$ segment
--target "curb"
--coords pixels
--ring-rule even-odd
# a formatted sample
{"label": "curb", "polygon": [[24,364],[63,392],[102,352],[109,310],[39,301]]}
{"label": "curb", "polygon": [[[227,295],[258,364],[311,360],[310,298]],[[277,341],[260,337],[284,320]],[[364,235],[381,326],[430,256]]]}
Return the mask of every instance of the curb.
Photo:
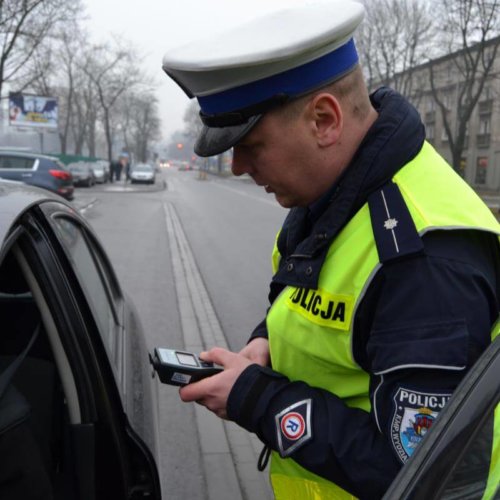
{"label": "curb", "polygon": [[[273,498],[267,474],[260,473],[256,467],[260,447],[255,436],[240,428],[231,422],[223,421],[198,404],[194,408],[207,492],[206,496],[207,500],[269,500]],[[165,201],[164,206],[165,220],[170,243],[171,255],[174,272],[174,281],[177,292],[180,317],[185,349],[192,352],[199,352],[213,345],[228,348],[225,337],[200,273],[178,216],[173,205]]]}

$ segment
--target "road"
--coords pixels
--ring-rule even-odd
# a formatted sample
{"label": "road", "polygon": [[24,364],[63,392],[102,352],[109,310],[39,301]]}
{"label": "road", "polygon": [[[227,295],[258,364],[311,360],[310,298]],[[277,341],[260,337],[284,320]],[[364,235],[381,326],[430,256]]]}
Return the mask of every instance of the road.
{"label": "road", "polygon": [[[214,345],[222,345],[236,351],[244,346],[252,329],[265,315],[271,266],[270,257],[275,236],[286,214],[273,198],[248,180],[210,176],[206,181],[199,181],[197,172],[182,172],[170,170],[163,171],[155,189],[126,186],[117,183],[77,189],[73,205],[80,209],[98,235],[112,261],[120,282],[138,309],[146,333],[149,350],[159,346],[198,351]],[[235,500],[239,498],[247,500],[271,498],[266,472],[260,474],[255,467],[261,446],[258,440],[231,423],[223,423],[199,405],[181,403],[176,388],[160,385],[159,390],[162,491],[165,499]]]}

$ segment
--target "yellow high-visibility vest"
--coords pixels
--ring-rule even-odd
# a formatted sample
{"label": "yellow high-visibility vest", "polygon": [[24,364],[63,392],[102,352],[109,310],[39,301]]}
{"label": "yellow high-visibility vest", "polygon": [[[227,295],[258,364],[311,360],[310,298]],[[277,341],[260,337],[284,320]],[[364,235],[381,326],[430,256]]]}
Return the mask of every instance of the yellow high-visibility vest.
{"label": "yellow high-visibility vest", "polygon": [[[369,397],[369,374],[363,371],[352,358],[352,330],[357,307],[381,264],[374,236],[369,207],[367,202],[353,217],[331,244],[319,276],[318,289],[310,290],[287,286],[273,303],[267,317],[271,358],[273,369],[284,374],[292,381],[303,381],[312,386],[325,389],[341,398],[347,406],[359,408],[369,412],[371,408]],[[475,229],[500,234],[500,226],[491,212],[474,192],[435,151],[430,144],[425,143],[418,155],[398,172],[393,179],[403,198],[419,236],[430,230]],[[290,458],[281,458],[277,452],[273,452],[270,473],[275,496],[279,500],[339,499],[355,498],[333,483],[306,470]],[[494,445],[490,476],[491,490],[497,484],[500,476],[499,413],[497,408]],[[277,271],[280,257],[276,245],[273,255],[273,268]]]}

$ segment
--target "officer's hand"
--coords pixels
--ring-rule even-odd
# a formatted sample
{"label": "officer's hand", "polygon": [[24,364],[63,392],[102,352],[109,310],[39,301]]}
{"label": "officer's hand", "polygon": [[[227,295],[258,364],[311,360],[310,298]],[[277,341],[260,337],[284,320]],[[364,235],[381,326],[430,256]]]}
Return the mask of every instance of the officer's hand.
{"label": "officer's hand", "polygon": [[241,355],[245,357],[254,363],[256,363],[262,366],[266,366],[270,365],[270,359],[269,342],[267,338],[257,337],[249,342],[239,353]]}
{"label": "officer's hand", "polygon": [[220,373],[191,384],[186,385],[179,390],[181,399],[185,402],[190,402],[195,401],[201,404],[221,418],[227,418],[227,400],[230,392],[236,380],[247,366],[253,363],[245,357],[222,348],[214,348],[209,351],[200,353],[200,358],[205,361],[209,361],[224,367],[224,371]]}

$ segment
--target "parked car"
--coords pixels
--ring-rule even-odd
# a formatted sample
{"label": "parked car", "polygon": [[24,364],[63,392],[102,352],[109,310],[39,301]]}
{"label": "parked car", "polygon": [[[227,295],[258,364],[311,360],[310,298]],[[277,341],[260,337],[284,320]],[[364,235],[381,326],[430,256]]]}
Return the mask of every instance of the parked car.
{"label": "parked car", "polygon": [[60,195],[69,200],[73,199],[74,191],[73,179],[71,174],[60,161],[52,157],[35,153],[14,151],[0,150],[0,178],[23,182],[32,185],[44,188]]}
{"label": "parked car", "polygon": [[[156,389],[151,373],[143,330],[133,304],[123,292],[107,256],[93,231],[82,217],[64,200],[34,187],[12,182],[0,181],[0,365],[1,387],[8,381],[7,390],[0,389],[0,499],[104,500],[115,499],[161,499],[157,466],[158,432]],[[6,369],[19,364],[12,377]]]}
{"label": "parked car", "polygon": [[138,163],[131,168],[130,175],[130,179],[131,183],[146,183],[155,184],[155,179],[156,173],[154,167],[148,164],[142,163]]}
{"label": "parked car", "polygon": [[68,165],[68,170],[72,173],[73,177],[73,182],[75,186],[81,186],[92,187],[96,183],[95,178],[94,172],[89,163],[83,162],[76,162]]}
{"label": "parked car", "polygon": [[96,183],[107,183],[109,179],[110,175],[109,166],[109,162],[105,161],[97,161],[99,162],[92,163],[91,166],[94,174],[94,178]]}

